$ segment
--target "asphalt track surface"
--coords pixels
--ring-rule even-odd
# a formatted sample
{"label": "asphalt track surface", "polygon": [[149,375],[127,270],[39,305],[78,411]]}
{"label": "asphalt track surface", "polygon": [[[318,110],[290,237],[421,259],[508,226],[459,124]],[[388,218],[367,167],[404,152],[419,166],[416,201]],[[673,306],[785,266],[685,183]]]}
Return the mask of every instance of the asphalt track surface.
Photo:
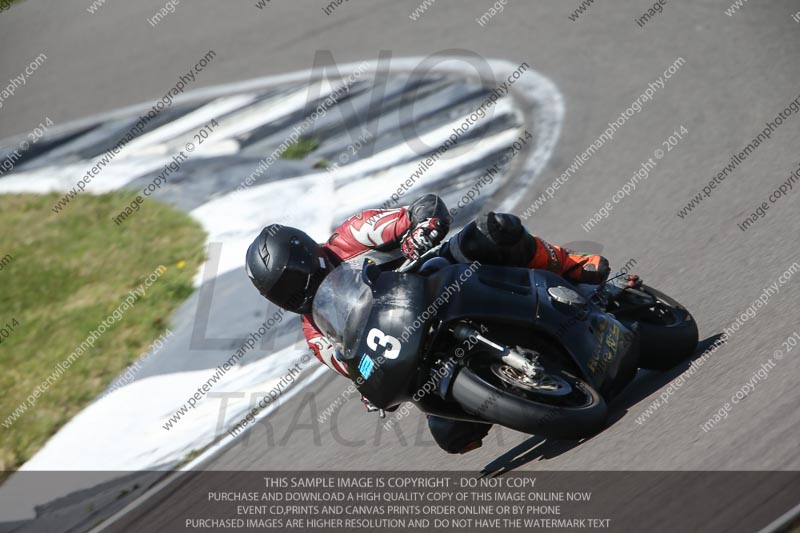
{"label": "asphalt track surface", "polygon": [[[797,168],[799,117],[791,117],[684,220],[675,214],[786,106],[800,94],[800,65],[797,61],[800,26],[790,18],[798,6],[790,1],[749,2],[734,16],[726,16],[727,0],[670,3],[642,29],[633,21],[653,4],[629,1],[593,4],[575,23],[567,18],[579,2],[512,3],[481,27],[474,20],[490,8],[490,2],[439,0],[416,22],[408,18],[418,2],[350,0],[326,16],[321,2],[274,0],[262,11],[252,3],[186,2],[153,29],[146,22],[164,3],[152,0],[133,3],[108,2],[94,16],[86,12],[87,3],[72,0],[58,3],[21,2],[0,16],[3,73],[17,74],[42,50],[49,60],[3,107],[0,137],[26,132],[46,114],[57,123],[161,96],[182,70],[211,48],[220,56],[198,81],[200,87],[311,67],[315,50],[330,50],[339,63],[376,58],[378,50],[390,50],[394,56],[422,56],[454,48],[516,63],[524,61],[556,83],[566,100],[562,137],[544,174],[515,210],[520,213],[679,56],[687,62],[641,111],[630,119],[527,223],[531,230],[553,242],[593,241],[603,243],[603,254],[618,264],[635,257],[637,273],[690,308],[699,323],[701,340],[713,339],[799,258],[798,214],[800,195],[793,192],[770,207],[767,215],[744,233],[736,226]],[[493,430],[480,449],[463,456],[447,456],[434,445],[417,412],[400,422],[398,433],[384,431],[377,416],[367,415],[357,400],[348,401],[330,424],[305,426],[342,393],[347,383],[331,374],[302,393],[202,468],[220,470],[491,470],[511,467],[521,470],[791,470],[800,469],[797,377],[800,349],[787,355],[723,421],[706,433],[700,427],[747,382],[799,326],[797,315],[800,277],[790,281],[642,425],[635,420],[685,367],[665,374],[645,373],[612,405],[610,427],[586,443],[552,442],[506,430]],[[609,217],[588,233],[580,228],[681,125],[689,132],[630,197],[617,204]],[[160,497],[170,506],[181,495],[155,496],[146,507],[156,513]]]}

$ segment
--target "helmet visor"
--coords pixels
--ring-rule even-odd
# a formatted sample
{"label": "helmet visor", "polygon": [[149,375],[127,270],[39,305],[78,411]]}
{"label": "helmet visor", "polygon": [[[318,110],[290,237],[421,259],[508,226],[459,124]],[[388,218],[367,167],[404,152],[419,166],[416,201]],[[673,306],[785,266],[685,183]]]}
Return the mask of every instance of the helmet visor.
{"label": "helmet visor", "polygon": [[315,254],[310,257],[298,251],[298,253],[293,253],[270,295],[270,299],[277,305],[285,309],[299,313],[308,313],[311,309],[311,305],[315,292],[327,273],[328,269],[327,263],[321,255]]}

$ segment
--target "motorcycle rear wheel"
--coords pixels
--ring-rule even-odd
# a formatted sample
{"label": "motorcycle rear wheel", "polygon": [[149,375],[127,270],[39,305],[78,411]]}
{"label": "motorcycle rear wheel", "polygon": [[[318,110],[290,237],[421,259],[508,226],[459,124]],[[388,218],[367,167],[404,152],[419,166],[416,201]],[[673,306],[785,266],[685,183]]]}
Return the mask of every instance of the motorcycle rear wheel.
{"label": "motorcycle rear wheel", "polygon": [[475,354],[457,374],[452,387],[452,395],[463,409],[488,421],[526,433],[561,439],[577,439],[592,436],[604,428],[608,411],[604,399],[588,384],[562,369],[548,369],[547,387],[538,390],[519,379],[515,380],[513,374],[487,355]]}
{"label": "motorcycle rear wheel", "polygon": [[641,289],[656,299],[656,305],[650,308],[643,309],[630,317],[639,322],[640,342],[640,350],[639,367],[646,369],[664,371],[674,367],[693,355],[696,349],[699,337],[697,324],[690,313],[677,301],[665,294],[644,284]]}

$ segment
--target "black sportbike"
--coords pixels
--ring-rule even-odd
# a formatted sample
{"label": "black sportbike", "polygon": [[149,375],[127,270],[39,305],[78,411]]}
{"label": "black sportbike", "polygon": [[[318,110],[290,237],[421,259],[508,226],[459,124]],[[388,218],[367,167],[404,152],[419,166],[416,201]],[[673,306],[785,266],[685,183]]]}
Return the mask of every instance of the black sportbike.
{"label": "black sportbike", "polygon": [[424,256],[400,271],[388,271],[366,261],[361,269],[343,263],[326,277],[315,296],[313,311],[314,321],[335,344],[357,389],[380,411],[411,401],[423,412],[453,419],[499,424],[519,431],[548,437],[572,439],[591,436],[605,427],[608,401],[630,383],[638,368],[666,370],[692,355],[698,343],[698,329],[690,313],[670,297],[641,283],[635,276],[616,277],[601,285],[576,285],[549,271],[471,264],[451,264],[445,258]]}

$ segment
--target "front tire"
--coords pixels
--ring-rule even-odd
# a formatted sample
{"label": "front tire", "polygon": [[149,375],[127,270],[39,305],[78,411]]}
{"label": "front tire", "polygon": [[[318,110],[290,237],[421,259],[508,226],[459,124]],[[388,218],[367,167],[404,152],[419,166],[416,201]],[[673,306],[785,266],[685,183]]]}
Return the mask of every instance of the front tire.
{"label": "front tire", "polygon": [[548,371],[553,383],[562,388],[567,384],[571,390],[567,393],[562,392],[557,395],[541,394],[515,385],[509,379],[505,380],[491,367],[498,364],[490,358],[475,354],[460,371],[455,378],[452,389],[453,398],[467,411],[489,421],[526,433],[561,439],[577,439],[592,436],[604,428],[607,417],[607,407],[605,401],[591,386],[563,370]]}

